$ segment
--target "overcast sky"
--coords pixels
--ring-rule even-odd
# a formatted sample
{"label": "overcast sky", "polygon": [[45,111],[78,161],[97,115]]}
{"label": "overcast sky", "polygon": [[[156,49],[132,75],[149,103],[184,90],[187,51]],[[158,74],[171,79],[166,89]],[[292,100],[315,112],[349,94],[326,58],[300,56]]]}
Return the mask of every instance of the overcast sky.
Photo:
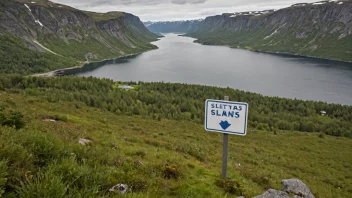
{"label": "overcast sky", "polygon": [[174,20],[197,19],[204,18],[208,16],[226,13],[246,11],[259,11],[269,9],[278,9],[289,6],[296,3],[302,3],[304,2],[309,3],[318,1],[320,0],[51,0],[55,2],[68,5],[80,9],[98,12],[119,11],[129,12],[140,17],[144,21],[159,21]]}

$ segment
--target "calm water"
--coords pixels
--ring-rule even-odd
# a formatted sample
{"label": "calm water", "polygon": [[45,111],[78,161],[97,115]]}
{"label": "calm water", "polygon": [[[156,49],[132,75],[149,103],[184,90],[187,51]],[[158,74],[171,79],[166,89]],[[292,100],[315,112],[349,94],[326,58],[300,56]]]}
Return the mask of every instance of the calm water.
{"label": "calm water", "polygon": [[182,37],[172,34],[167,34],[164,38],[154,43],[159,49],[144,53],[134,58],[118,64],[111,64],[103,66],[93,71],[77,74],[80,76],[93,76],[110,78],[119,81],[158,81],[210,85],[225,87],[231,87],[237,89],[260,93],[266,95],[313,100],[352,105],[352,64],[325,60],[259,53],[219,46],[206,46],[194,43],[192,38]]}

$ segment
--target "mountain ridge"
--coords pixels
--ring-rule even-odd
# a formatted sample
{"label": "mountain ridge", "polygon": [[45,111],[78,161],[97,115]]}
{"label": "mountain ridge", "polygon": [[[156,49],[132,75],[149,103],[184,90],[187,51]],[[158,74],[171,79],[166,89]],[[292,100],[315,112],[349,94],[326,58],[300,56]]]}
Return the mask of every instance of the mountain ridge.
{"label": "mountain ridge", "polygon": [[197,39],[196,42],[208,45],[226,45],[236,48],[240,48],[257,51],[284,53],[345,61],[352,61],[352,21],[350,17],[352,13],[352,1],[322,1],[310,4],[295,4],[289,7],[278,10],[273,10],[258,12],[226,13],[221,15],[212,16],[208,17],[197,26],[193,26],[186,35]]}
{"label": "mountain ridge", "polygon": [[[45,57],[45,61],[39,65],[36,61],[30,60],[25,60],[28,64],[30,68],[29,72],[23,71],[23,73],[37,73],[82,64],[84,61],[108,59],[143,52],[157,47],[148,43],[157,40],[158,36],[150,32],[143,24],[138,17],[128,13],[120,12],[97,13],[79,10],[68,6],[47,1],[9,0],[4,0],[0,2],[0,36],[5,40],[9,41],[6,47],[2,45],[0,49],[8,48],[0,53],[5,59],[8,58],[8,62],[4,62],[0,67],[3,73],[14,73],[13,69],[9,68],[9,65],[17,65],[17,63],[11,63],[11,58],[5,57],[10,53],[25,54],[30,59],[36,56]],[[52,68],[48,65],[55,64],[51,59],[59,60],[63,63]],[[18,70],[24,70],[27,65],[21,65]],[[15,46],[21,46],[21,53],[19,53]]]}
{"label": "mountain ridge", "polygon": [[188,32],[193,27],[198,25],[204,19],[200,19],[196,20],[192,20],[174,21],[163,21],[153,22],[147,21],[149,22],[144,22],[144,24],[151,32],[158,33],[172,33],[170,32],[184,33]]}

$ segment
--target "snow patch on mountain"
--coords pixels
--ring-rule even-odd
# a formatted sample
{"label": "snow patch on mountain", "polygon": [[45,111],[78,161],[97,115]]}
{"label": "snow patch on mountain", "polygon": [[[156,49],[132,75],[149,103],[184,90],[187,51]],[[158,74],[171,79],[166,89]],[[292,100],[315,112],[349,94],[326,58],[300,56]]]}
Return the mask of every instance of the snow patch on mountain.
{"label": "snow patch on mountain", "polygon": [[35,19],[35,23],[39,24],[40,26],[44,27],[43,24],[38,20],[40,19],[36,20]]}
{"label": "snow patch on mountain", "polygon": [[24,4],[25,7],[30,11],[31,11],[30,7],[26,4]]}

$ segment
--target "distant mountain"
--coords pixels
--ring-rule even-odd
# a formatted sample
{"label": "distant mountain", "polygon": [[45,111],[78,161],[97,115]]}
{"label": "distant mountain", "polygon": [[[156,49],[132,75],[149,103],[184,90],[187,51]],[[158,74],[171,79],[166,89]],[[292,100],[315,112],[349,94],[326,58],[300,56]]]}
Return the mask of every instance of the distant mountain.
{"label": "distant mountain", "polygon": [[138,17],[128,13],[120,12],[99,13],[83,11],[64,5],[44,0],[0,0],[0,73],[18,73],[25,74],[43,72],[59,68],[74,66],[80,64],[88,59],[97,60],[101,60],[109,58],[115,58],[156,48],[157,47],[148,43],[157,39],[157,35],[150,32],[143,24]]}
{"label": "distant mountain", "polygon": [[144,24],[151,32],[158,33],[172,33],[170,32],[179,33],[185,33],[195,26],[197,26],[203,20],[188,20],[184,21],[171,21],[151,22],[144,22]]}
{"label": "distant mountain", "polygon": [[189,30],[187,35],[199,39],[195,42],[211,45],[227,45],[232,47],[253,50],[272,52],[279,52],[302,55],[348,61],[352,61],[352,1],[322,1],[314,3],[306,3],[296,4],[285,9],[235,13],[227,13],[220,15],[208,17],[203,21]]}

